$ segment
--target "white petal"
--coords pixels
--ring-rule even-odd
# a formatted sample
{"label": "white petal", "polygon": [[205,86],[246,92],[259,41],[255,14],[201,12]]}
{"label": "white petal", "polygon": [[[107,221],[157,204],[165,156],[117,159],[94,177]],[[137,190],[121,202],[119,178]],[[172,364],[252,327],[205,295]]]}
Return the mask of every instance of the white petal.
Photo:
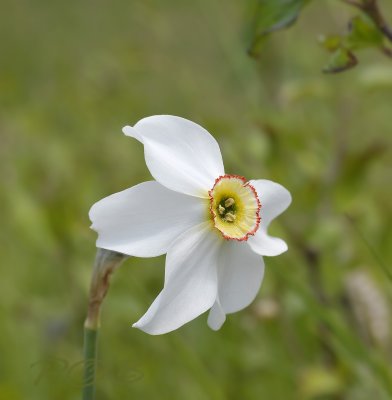
{"label": "white petal", "polygon": [[262,257],[252,251],[244,242],[230,241],[226,241],[221,251],[218,273],[219,284],[218,289],[218,294],[221,306],[225,313],[232,313],[240,310],[248,306],[255,298],[259,290],[264,274],[264,263]]}
{"label": "white petal", "polygon": [[219,330],[225,321],[226,320],[226,316],[220,304],[219,299],[217,299],[214,304],[209,313],[207,322],[210,328],[214,330]]}
{"label": "white petal", "polygon": [[162,334],[176,329],[195,318],[213,306],[217,295],[217,266],[220,247],[222,240],[211,228],[209,221],[192,228],[181,235],[169,249],[166,260],[165,281],[164,288],[152,304],[144,316],[133,326],[151,334]]}
{"label": "white petal", "polygon": [[290,204],[292,200],[290,192],[281,185],[275,182],[268,180],[251,180],[250,183],[256,190],[258,196],[261,203],[261,214],[260,212],[262,223],[261,221],[262,226],[267,227],[271,221],[286,210]]}
{"label": "white petal", "polygon": [[271,221],[287,209],[290,204],[292,199],[289,191],[279,184],[268,180],[250,180],[251,185],[255,187],[261,204],[261,209],[260,213],[261,219],[260,226],[256,234],[248,239],[248,243],[252,250],[260,255],[269,256],[275,256],[287,251],[287,244],[281,239],[269,236],[267,233],[267,229]]}
{"label": "white petal", "polygon": [[199,197],[208,197],[208,192],[212,187],[216,178],[224,174],[224,170],[222,158],[218,143],[204,128],[188,120],[178,117],[166,115],[143,118],[133,127],[127,126],[123,128],[123,132],[127,135],[135,138],[144,144],[145,158],[147,166],[155,179],[168,188],[179,192]]}
{"label": "white petal", "polygon": [[267,256],[276,256],[281,254],[287,251],[288,247],[285,241],[279,238],[270,236],[261,228],[256,232],[255,236],[249,238],[247,242],[252,250],[256,253],[260,255]]}
{"label": "white petal", "polygon": [[155,181],[148,181],[103,199],[92,206],[89,215],[92,222],[92,228],[98,232],[97,247],[139,257],[152,257],[166,253],[170,245],[178,236],[191,227],[201,223],[205,217],[206,210],[208,206],[205,200],[185,195],[168,189]]}

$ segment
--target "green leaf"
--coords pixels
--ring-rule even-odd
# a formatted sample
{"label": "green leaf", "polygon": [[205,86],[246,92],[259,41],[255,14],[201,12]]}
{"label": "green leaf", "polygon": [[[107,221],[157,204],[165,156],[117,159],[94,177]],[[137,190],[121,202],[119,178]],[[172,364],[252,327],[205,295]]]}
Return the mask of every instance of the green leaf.
{"label": "green leaf", "polygon": [[293,24],[294,24],[303,8],[311,1],[309,0],[259,0],[259,6],[256,15],[256,26],[254,38],[249,50],[249,54],[255,57],[259,55],[262,46],[267,35],[271,33],[288,27]]}
{"label": "green leaf", "polygon": [[344,43],[345,47],[351,50],[355,50],[363,48],[372,47],[383,47],[384,39],[383,35],[373,21],[365,14],[362,14],[353,18],[349,25],[349,33],[345,38]]}
{"label": "green leaf", "polygon": [[326,66],[324,67],[323,72],[328,73],[336,73],[344,71],[353,67],[358,63],[357,59],[353,53],[349,50],[342,47],[333,52]]}
{"label": "green leaf", "polygon": [[330,35],[328,36],[320,36],[319,41],[323,46],[325,49],[331,52],[335,51],[342,46],[342,37],[339,35]]}

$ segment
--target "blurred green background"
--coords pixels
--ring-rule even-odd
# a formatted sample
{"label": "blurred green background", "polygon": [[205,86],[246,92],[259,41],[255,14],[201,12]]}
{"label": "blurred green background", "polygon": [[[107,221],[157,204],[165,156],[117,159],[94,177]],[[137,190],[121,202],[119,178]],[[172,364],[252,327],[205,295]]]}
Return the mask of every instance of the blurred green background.
{"label": "blurred green background", "polygon": [[[340,75],[322,75],[321,70],[327,56],[317,43],[317,35],[342,31],[354,11],[334,0],[315,2],[306,9],[297,25],[270,38],[258,63],[246,55],[255,2],[249,1],[115,1],[3,0],[0,18],[0,154],[1,159],[0,400],[80,399],[82,339],[91,266],[94,258],[96,234],[89,229],[88,210],[96,200],[151,178],[143,160],[142,146],[121,134],[121,127],[153,114],[174,114],[196,121],[208,129],[219,141],[228,173],[275,180],[292,191],[293,205],[270,229],[288,242],[289,251],[280,257],[266,259],[266,272],[262,289],[252,307],[230,316],[219,333],[207,328],[205,314],[171,334],[155,337],[130,327],[146,310],[163,285],[164,258],[127,260],[115,275],[103,311],[103,321],[100,336],[97,399],[338,399],[360,400],[392,398],[391,294],[392,282],[387,272],[392,260],[391,195],[392,63],[374,51],[362,51],[358,68]],[[380,5],[392,23],[392,4],[385,0]]]}

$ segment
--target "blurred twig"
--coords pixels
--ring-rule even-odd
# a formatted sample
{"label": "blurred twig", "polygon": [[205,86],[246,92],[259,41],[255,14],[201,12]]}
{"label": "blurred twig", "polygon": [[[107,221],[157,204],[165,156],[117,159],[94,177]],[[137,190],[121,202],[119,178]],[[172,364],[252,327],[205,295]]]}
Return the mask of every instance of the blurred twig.
{"label": "blurred twig", "polygon": [[332,154],[332,158],[327,170],[325,177],[324,193],[322,200],[327,207],[331,207],[331,196],[327,194],[332,192],[334,186],[340,177],[346,161],[349,144],[349,140],[350,124],[354,113],[353,110],[353,100],[344,96],[341,103],[338,103],[336,112],[339,118],[339,128],[334,130],[334,146],[335,150]]}
{"label": "blurred twig", "polygon": [[[306,244],[306,242],[298,233],[293,231],[288,225],[285,225],[286,231],[290,237],[290,241],[295,245],[302,255],[306,263],[307,274],[314,297],[321,306],[326,307],[331,304],[324,287],[320,267],[320,255],[318,250]],[[320,344],[323,350],[326,364],[330,366],[335,365],[337,360],[335,352],[329,341],[330,329],[324,321],[320,321],[318,327]]]}
{"label": "blurred twig", "polygon": [[367,239],[361,230],[360,230],[355,221],[349,214],[346,213],[344,214],[347,220],[355,231],[360,239],[361,239],[378,264],[391,282],[392,282],[392,274],[383,260],[376,250]]}

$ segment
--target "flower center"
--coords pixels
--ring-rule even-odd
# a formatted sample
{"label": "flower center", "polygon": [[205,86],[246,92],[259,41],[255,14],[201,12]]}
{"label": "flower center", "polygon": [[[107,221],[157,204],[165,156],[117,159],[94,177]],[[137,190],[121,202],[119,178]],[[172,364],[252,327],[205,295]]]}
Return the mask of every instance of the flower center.
{"label": "flower center", "polygon": [[209,192],[210,200],[210,212],[215,228],[219,230],[225,239],[242,241],[247,240],[250,235],[254,235],[259,226],[260,220],[260,211],[261,205],[254,187],[247,182],[245,178],[237,175],[224,175],[216,179],[214,186]]}

